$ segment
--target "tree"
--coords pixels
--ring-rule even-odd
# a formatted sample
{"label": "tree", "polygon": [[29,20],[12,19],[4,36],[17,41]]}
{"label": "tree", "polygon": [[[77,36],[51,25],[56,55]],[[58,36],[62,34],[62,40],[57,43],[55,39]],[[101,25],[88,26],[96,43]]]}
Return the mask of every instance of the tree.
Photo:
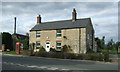
{"label": "tree", "polygon": [[114,42],[112,38],[107,44],[107,49],[112,50],[113,48]]}
{"label": "tree", "polygon": [[103,36],[102,39],[101,44],[102,42],[101,46],[103,50],[104,49],[106,48],[105,43],[105,36]]}
{"label": "tree", "polygon": [[5,50],[8,49],[13,50],[12,43],[12,38],[11,34],[7,32],[3,32],[2,35],[2,44],[5,44]]}
{"label": "tree", "polygon": [[97,43],[98,51],[101,51],[101,38],[100,40],[97,36],[95,39],[95,40]]}
{"label": "tree", "polygon": [[97,37],[96,36],[95,40],[97,43],[98,51],[100,51],[106,48],[105,41],[105,36],[103,36],[102,39],[100,39]]}

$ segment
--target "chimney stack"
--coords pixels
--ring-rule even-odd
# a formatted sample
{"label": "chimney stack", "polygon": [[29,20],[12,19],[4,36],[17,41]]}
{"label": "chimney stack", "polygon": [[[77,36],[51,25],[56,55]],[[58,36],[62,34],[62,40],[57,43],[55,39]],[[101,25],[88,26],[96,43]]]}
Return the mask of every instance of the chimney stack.
{"label": "chimney stack", "polygon": [[16,17],[14,17],[14,22],[15,20],[14,27],[14,34],[16,34]]}
{"label": "chimney stack", "polygon": [[29,33],[26,33],[26,36],[29,36]]}
{"label": "chimney stack", "polygon": [[77,15],[75,8],[73,8],[72,16],[72,20],[75,21],[77,18],[76,19]]}
{"label": "chimney stack", "polygon": [[41,16],[39,16],[41,15],[37,16],[37,24],[40,24],[41,22]]}

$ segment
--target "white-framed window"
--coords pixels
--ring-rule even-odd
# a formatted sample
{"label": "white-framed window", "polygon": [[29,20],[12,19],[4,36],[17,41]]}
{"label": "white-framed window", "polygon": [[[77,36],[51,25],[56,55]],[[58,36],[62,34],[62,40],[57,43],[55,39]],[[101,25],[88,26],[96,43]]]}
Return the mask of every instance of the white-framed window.
{"label": "white-framed window", "polygon": [[36,49],[39,49],[40,47],[40,41],[37,41],[36,44]]}
{"label": "white-framed window", "polygon": [[40,38],[41,34],[40,35],[40,31],[36,31],[36,38]]}
{"label": "white-framed window", "polygon": [[57,51],[61,51],[62,45],[61,47],[61,42],[56,42],[56,49]]}
{"label": "white-framed window", "polygon": [[56,30],[56,37],[61,37],[62,35],[61,30]]}

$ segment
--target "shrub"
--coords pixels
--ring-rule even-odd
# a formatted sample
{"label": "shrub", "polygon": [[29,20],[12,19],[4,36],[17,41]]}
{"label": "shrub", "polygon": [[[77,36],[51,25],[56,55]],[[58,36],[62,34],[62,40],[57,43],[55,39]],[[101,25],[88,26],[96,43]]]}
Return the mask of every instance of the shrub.
{"label": "shrub", "polygon": [[11,51],[9,52],[3,52],[6,54],[16,54],[16,51]]}
{"label": "shrub", "polygon": [[50,48],[50,52],[56,52],[56,50],[52,48]]}
{"label": "shrub", "polygon": [[72,51],[72,50],[70,46],[71,45],[63,45],[62,48],[62,52],[68,52]]}
{"label": "shrub", "polygon": [[108,53],[104,53],[104,61],[106,62],[110,61],[109,56],[109,54]]}
{"label": "shrub", "polygon": [[39,49],[39,52],[45,52],[45,49],[42,45]]}
{"label": "shrub", "polygon": [[31,56],[32,55],[30,50],[24,50],[20,53],[23,55],[27,56]]}
{"label": "shrub", "polygon": [[105,54],[95,53],[81,54],[69,53],[55,52],[40,52],[42,53],[38,53],[37,56],[45,57],[56,58],[69,59],[73,59],[86,60],[100,61],[104,61],[104,59],[106,63],[106,61],[110,61],[108,55]]}

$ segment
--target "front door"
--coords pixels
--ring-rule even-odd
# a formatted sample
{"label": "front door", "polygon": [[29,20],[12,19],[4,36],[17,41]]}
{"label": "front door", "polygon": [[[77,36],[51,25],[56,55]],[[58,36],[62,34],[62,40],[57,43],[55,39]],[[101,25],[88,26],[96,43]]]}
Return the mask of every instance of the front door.
{"label": "front door", "polygon": [[47,53],[48,52],[50,51],[50,42],[46,42],[46,49],[45,47]]}

